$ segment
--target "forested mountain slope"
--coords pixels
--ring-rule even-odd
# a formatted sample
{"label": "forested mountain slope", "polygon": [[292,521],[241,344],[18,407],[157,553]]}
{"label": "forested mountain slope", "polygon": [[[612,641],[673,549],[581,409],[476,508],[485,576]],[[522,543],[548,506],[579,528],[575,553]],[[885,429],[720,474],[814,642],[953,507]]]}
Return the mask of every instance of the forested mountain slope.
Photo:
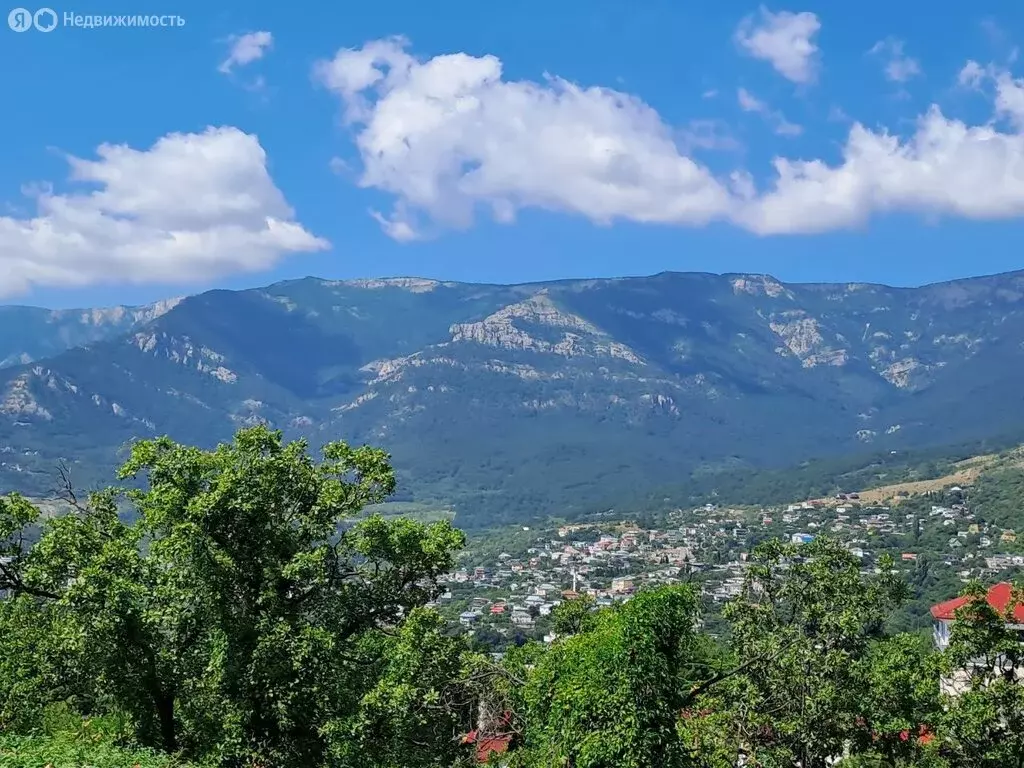
{"label": "forested mountain slope", "polygon": [[[75,457],[78,477],[88,482],[105,478],[126,440],[167,432],[179,440],[205,445],[228,437],[237,427],[262,420],[319,444],[334,438],[378,444],[392,452],[399,472],[399,497],[454,503],[462,526],[592,508],[647,488],[677,485],[694,473],[786,465],[812,456],[913,448],[976,439],[1024,427],[1021,380],[1024,371],[1024,272],[910,288],[863,284],[785,284],[769,276],[663,273],[656,276],[504,286],[455,283],[409,278],[351,281],[304,279],[247,291],[213,291],[124,316],[132,319],[84,337],[64,335],[64,351],[0,370],[0,486],[40,493],[49,489],[58,457]],[[44,354],[57,342],[27,325],[16,341],[5,320],[6,358]]]}

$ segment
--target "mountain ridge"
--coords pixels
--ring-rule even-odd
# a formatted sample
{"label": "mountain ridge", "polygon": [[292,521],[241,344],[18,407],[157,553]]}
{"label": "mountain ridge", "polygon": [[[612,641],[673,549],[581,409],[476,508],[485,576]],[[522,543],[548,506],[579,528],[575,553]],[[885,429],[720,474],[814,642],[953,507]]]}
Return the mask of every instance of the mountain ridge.
{"label": "mountain ridge", "polygon": [[0,305],[0,368],[29,363],[34,360],[56,354],[68,348],[85,344],[128,330],[132,327],[148,322],[174,308],[184,297],[173,297],[142,305],[118,305],[94,308],[53,309],[24,305]]}
{"label": "mountain ridge", "polygon": [[383,445],[395,455],[403,497],[453,503],[465,525],[499,516],[571,512],[646,487],[661,487],[712,467],[760,467],[875,447],[899,450],[983,438],[1023,421],[1019,376],[1024,370],[1024,271],[904,288],[862,283],[786,283],[762,274],[664,272],[644,277],[574,279],[505,285],[400,277],[336,281],[308,277],[240,291],[214,290],[186,297],[150,317],[130,314],[131,323],[103,325],[104,335],[32,362],[0,368],[0,485],[37,492],[58,457],[75,457],[90,477],[110,467],[127,440],[163,433],[204,446],[226,438],[237,427],[262,421],[317,443],[340,438]]}

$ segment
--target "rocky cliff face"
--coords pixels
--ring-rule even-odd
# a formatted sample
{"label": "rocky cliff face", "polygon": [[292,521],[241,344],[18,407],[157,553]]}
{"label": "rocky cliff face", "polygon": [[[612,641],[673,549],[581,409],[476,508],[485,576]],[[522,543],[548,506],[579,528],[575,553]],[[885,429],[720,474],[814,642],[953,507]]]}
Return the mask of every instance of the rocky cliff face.
{"label": "rocky cliff face", "polygon": [[141,308],[54,313],[21,308],[0,309],[0,316],[30,318],[20,336],[0,335],[0,356],[44,358],[0,370],[0,440],[8,449],[0,460],[0,484],[38,492],[59,456],[80,458],[83,472],[108,470],[126,439],[164,433],[199,444],[224,439],[240,425],[265,422],[317,443],[339,438],[380,443],[393,452],[406,495],[461,504],[463,516],[483,518],[500,508],[558,512],[558,506],[600,504],[626,489],[657,487],[712,468],[780,464],[822,454],[874,448],[892,450],[970,438],[1024,426],[1019,376],[1024,372],[1024,276],[1016,273],[910,289],[861,284],[787,285],[769,276],[664,273],[653,277],[512,286],[471,285],[412,278],[347,281],[300,280],[245,292],[219,291]]}
{"label": "rocky cliff face", "polygon": [[118,306],[106,308],[62,310],[48,310],[32,307],[0,306],[0,368],[29,363],[37,359],[58,353],[72,347],[84,345],[124,332],[152,321],[174,308],[182,299],[174,298],[139,307]]}

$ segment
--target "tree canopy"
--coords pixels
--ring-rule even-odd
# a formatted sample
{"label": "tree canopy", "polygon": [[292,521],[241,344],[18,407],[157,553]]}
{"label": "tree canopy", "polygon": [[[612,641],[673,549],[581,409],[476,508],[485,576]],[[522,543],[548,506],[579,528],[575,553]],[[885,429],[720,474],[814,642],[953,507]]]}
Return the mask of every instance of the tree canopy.
{"label": "tree canopy", "polygon": [[[26,634],[44,626],[61,639],[46,667],[87,709],[112,707],[130,716],[140,745],[230,764],[312,765],[335,753],[348,765],[364,765],[362,754],[343,755],[330,744],[334,733],[363,738],[363,729],[383,727],[382,680],[402,675],[401,656],[411,633],[431,634],[429,623],[415,612],[436,593],[436,578],[450,569],[464,536],[445,521],[424,525],[405,519],[370,518],[351,524],[364,505],[383,500],[394,487],[394,474],[382,450],[327,444],[320,462],[311,457],[304,442],[283,443],[281,434],[259,427],[239,432],[234,441],[207,452],[164,439],[136,442],[119,478],[141,481],[141,487],[120,486],[97,493],[71,513],[45,522],[38,543],[26,549],[23,530],[37,521],[35,510],[23,499],[11,496],[0,507],[7,562],[3,585],[14,595],[4,603],[4,620]],[[17,703],[45,684],[21,665],[23,654],[3,652],[11,680],[4,711],[25,710]],[[415,643],[428,656],[420,662],[451,672],[452,654],[444,644]],[[429,754],[448,755],[458,727],[422,748]],[[405,697],[431,696],[431,687],[425,684],[405,692]]]}
{"label": "tree canopy", "polygon": [[873,766],[956,768],[1024,765],[1024,645],[1007,613],[991,607],[980,584],[969,587],[947,650],[938,653],[923,635],[891,632],[889,618],[909,593],[886,560],[868,570],[839,543],[822,537],[806,545],[766,540],[749,553],[741,593],[727,604],[718,635],[703,628],[701,592],[690,583],[643,589],[624,602],[600,609],[590,595],[565,601],[554,611],[551,642],[524,642],[498,658],[485,654],[430,607],[465,540],[450,523],[367,516],[362,508],[386,499],[396,484],[388,456],[378,449],[331,443],[315,458],[303,441],[288,442],[276,431],[254,426],[210,451],[161,439],[135,442],[115,484],[80,501],[68,485],[70,513],[49,518],[17,494],[0,500],[0,761],[16,765],[88,765],[110,768],[193,766],[369,768],[462,768],[485,756],[514,768],[801,768]]}

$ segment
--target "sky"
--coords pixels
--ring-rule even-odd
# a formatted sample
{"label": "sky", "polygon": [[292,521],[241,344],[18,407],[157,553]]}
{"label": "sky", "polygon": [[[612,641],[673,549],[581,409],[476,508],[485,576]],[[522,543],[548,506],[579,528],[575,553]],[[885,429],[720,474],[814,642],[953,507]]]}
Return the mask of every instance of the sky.
{"label": "sky", "polygon": [[[245,288],[310,275],[334,279],[400,275],[501,283],[681,271],[769,273],[785,281],[848,281],[911,285],[1018,269],[1024,233],[1024,67],[1016,47],[1024,41],[1024,6],[1017,2],[826,2],[783,5],[673,0],[547,0],[356,3],[320,0],[302,5],[230,0],[214,5],[190,0],[82,0],[74,6],[53,6],[56,28],[18,30],[14,6],[0,35],[5,113],[0,123],[0,302],[65,307],[142,303],[211,288]],[[114,25],[120,16],[162,16],[156,26]],[[86,26],[93,15],[113,23]]]}

